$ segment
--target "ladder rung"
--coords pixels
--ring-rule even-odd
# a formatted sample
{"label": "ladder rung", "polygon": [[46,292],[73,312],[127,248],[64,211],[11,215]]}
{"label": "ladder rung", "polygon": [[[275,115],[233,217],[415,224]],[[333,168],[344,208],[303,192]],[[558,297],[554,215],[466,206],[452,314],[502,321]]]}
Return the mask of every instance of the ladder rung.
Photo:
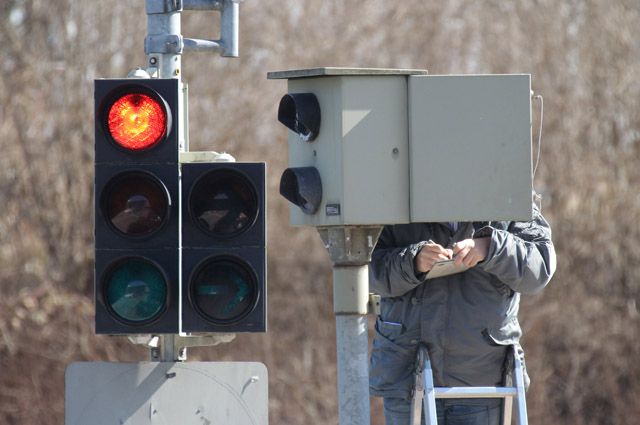
{"label": "ladder rung", "polygon": [[435,387],[435,398],[503,398],[514,397],[517,395],[517,391],[515,387]]}

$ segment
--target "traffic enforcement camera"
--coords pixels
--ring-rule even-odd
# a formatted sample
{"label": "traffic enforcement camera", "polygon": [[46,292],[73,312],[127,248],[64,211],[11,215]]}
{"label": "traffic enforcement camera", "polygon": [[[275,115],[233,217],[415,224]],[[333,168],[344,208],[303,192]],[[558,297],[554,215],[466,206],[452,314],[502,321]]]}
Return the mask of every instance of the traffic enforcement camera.
{"label": "traffic enforcement camera", "polygon": [[262,331],[266,330],[265,216],[265,163],[179,163],[179,151],[183,141],[181,125],[182,85],[177,79],[107,79],[95,81],[95,262],[96,333],[127,334],[198,332],[225,332]]}
{"label": "traffic enforcement camera", "polygon": [[268,73],[270,79],[288,79],[288,92],[280,101],[277,118],[288,128],[289,166],[283,173],[280,184],[280,193],[292,203],[290,211],[291,223],[295,225],[326,226],[364,225],[423,222],[504,220],[530,220],[532,211],[531,140],[531,93],[529,75],[460,75],[430,76],[426,71],[412,70],[342,68],[317,68]]}

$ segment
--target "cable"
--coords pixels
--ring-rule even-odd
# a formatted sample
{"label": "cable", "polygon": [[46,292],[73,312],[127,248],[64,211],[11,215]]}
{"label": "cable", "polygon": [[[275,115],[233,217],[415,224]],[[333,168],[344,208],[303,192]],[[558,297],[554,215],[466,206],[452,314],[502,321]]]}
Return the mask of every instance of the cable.
{"label": "cable", "polygon": [[544,109],[543,95],[536,95],[532,98],[540,100],[540,118],[538,138],[536,158],[535,164],[533,170],[532,176],[533,194],[534,200],[537,201],[540,212],[542,212],[542,195],[538,193],[535,189],[534,185],[534,181],[541,154],[541,138],[543,125]]}
{"label": "cable", "polygon": [[543,124],[544,108],[543,95],[536,95],[532,98],[540,100],[540,120],[539,127],[538,142],[537,147],[536,160],[533,171],[532,180],[535,179],[536,172],[538,167],[541,153],[541,139]]}

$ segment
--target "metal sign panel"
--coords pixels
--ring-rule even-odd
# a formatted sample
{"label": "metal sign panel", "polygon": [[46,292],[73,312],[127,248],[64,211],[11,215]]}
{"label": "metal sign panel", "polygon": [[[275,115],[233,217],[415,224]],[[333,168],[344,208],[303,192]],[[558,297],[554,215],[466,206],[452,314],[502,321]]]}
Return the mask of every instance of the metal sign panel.
{"label": "metal sign panel", "polygon": [[267,369],[262,363],[250,362],[190,362],[184,363],[162,362],[128,363],[78,362],[68,366],[65,375],[65,425],[145,425],[170,424],[193,425],[268,425],[268,380]]}

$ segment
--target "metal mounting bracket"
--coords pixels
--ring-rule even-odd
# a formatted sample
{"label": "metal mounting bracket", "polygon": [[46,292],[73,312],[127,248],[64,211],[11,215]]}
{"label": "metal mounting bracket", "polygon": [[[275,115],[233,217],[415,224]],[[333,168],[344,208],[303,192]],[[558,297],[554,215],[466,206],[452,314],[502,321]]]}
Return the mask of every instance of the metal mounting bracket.
{"label": "metal mounting bracket", "polygon": [[182,0],[147,0],[145,5],[146,7],[146,14],[160,14],[174,12],[183,10]]}

